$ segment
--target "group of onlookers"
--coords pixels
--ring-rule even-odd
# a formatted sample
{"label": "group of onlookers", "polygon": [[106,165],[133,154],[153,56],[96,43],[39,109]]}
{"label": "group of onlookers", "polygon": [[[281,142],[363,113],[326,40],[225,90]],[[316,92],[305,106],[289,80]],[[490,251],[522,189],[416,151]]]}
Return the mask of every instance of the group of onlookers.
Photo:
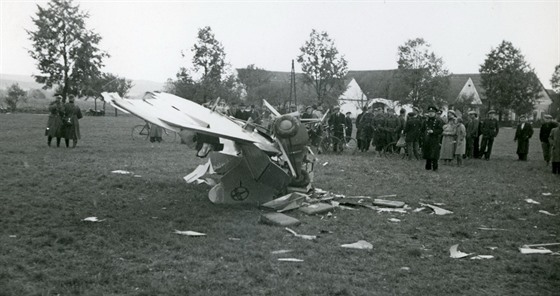
{"label": "group of onlookers", "polygon": [[56,138],[57,147],[60,147],[61,138],[65,139],[66,148],[68,146],[71,139],[73,142],[73,149],[77,145],[80,135],[79,120],[83,117],[79,107],[75,105],[75,99],[73,95],[70,95],[66,104],[62,103],[62,96],[57,95],[54,101],[50,103],[48,107],[49,113],[47,125],[45,132],[45,136],[47,136],[47,143],[50,148],[52,139]]}

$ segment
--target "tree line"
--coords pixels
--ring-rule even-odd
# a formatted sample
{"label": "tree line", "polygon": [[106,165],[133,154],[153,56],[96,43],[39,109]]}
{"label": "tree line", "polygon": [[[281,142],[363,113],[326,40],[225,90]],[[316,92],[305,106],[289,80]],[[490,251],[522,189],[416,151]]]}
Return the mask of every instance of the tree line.
{"label": "tree line", "polygon": [[[37,11],[33,21],[35,29],[26,31],[33,46],[27,51],[35,61],[40,74],[34,75],[35,81],[43,85],[44,89],[53,89],[65,99],[70,95],[98,98],[103,91],[116,92],[124,98],[132,86],[132,81],[114,74],[101,72],[105,59],[110,57],[109,53],[98,48],[102,37],[86,27],[86,20],[90,17],[72,0],[51,0],[46,7],[37,6]],[[227,61],[225,48],[216,38],[210,26],[198,29],[196,43],[189,49],[192,53],[192,65],[185,67],[180,67],[174,79],[168,79],[163,90],[202,104],[218,98],[230,103],[240,102],[242,96],[249,102],[259,102],[263,97],[277,104],[284,103],[289,96],[290,89],[287,81],[274,80],[273,73],[250,64],[237,75],[233,74]],[[479,69],[486,97],[487,107],[501,111],[512,110],[517,114],[530,113],[539,98],[539,92],[542,87],[533,69],[521,53],[511,42],[505,41],[492,49]],[[407,41],[397,49],[397,70],[394,81],[385,90],[386,98],[424,108],[429,105],[443,106],[446,102],[450,72],[446,69],[443,59],[435,54],[429,43],[422,38],[415,38]],[[303,74],[297,75],[300,83],[296,88],[302,103],[334,105],[337,99],[346,89],[345,79],[348,72],[348,62],[327,33],[312,30],[308,39],[301,47],[296,60],[301,66]],[[11,100],[13,108],[26,95],[13,86],[5,100]],[[555,69],[551,82],[556,91],[560,91],[560,64]],[[188,55],[184,52],[180,52],[184,58]]]}

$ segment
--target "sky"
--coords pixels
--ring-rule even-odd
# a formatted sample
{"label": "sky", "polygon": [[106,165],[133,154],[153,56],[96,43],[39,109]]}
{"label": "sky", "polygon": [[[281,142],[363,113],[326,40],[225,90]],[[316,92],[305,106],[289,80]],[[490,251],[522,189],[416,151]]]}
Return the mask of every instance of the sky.
{"label": "sky", "polygon": [[[90,14],[85,26],[102,36],[100,47],[111,55],[105,62],[103,70],[123,77],[161,82],[174,78],[180,67],[192,68],[192,48],[195,43],[198,30],[208,25],[224,47],[227,61],[232,68],[244,68],[251,64],[269,70],[290,72],[292,59],[296,59],[301,47],[309,37],[312,29],[327,32],[348,62],[350,70],[379,70],[397,68],[397,48],[410,39],[421,37],[427,41],[436,55],[442,57],[446,67],[452,74],[477,73],[487,54],[504,40],[512,42],[534,69],[544,86],[549,88],[554,67],[560,63],[560,1],[344,1],[179,1],[73,0],[83,10]],[[31,45],[25,30],[35,30],[32,20],[38,10],[37,5],[47,7],[47,1],[0,0],[0,74],[39,74],[34,61],[27,52]],[[295,72],[302,72],[296,61]]]}

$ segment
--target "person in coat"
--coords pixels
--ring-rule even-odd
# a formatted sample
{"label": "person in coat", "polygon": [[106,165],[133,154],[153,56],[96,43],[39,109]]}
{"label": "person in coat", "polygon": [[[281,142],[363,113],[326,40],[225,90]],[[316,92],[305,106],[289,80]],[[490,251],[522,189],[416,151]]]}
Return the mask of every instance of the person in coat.
{"label": "person in coat", "polygon": [[456,128],[456,120],[454,111],[450,110],[448,112],[448,122],[443,125],[442,140],[441,146],[440,159],[444,161],[444,164],[451,164],[452,160],[455,159],[455,153],[456,137],[457,133]]}
{"label": "person in coat", "polygon": [[334,138],[333,145],[333,149],[336,153],[339,149],[343,149],[342,146],[344,144],[338,141],[344,141],[344,129],[346,126],[346,118],[344,114],[340,112],[340,107],[336,105],[333,109],[333,114],[331,114],[329,118],[328,123],[330,129],[333,133]]}
{"label": "person in coat", "polygon": [[479,158],[483,156],[485,160],[489,160],[491,155],[494,139],[498,135],[499,131],[499,125],[496,113],[493,109],[488,112],[488,117],[480,125],[480,133],[482,137],[479,153]]}
{"label": "person in coat", "polygon": [[[552,170],[553,174],[555,174],[560,175],[560,126],[553,128],[549,136],[549,142],[551,146],[551,154]],[[558,119],[560,122],[560,117]]]}
{"label": "person in coat", "polygon": [[386,138],[387,140],[386,133],[387,135],[386,128],[386,118],[383,112],[381,107],[377,107],[374,109],[373,118],[371,124],[373,132],[373,143],[372,143],[375,147],[375,149],[377,156],[381,156],[381,153],[386,144]]}
{"label": "person in coat", "polygon": [[46,129],[45,134],[48,138],[47,139],[47,143],[50,148],[52,139],[56,138],[57,147],[60,147],[61,137],[62,139],[63,124],[62,119],[64,115],[64,111],[62,103],[62,97],[59,95],[57,95],[55,101],[51,102],[48,107],[49,115]]}
{"label": "person in coat", "polygon": [[533,129],[531,125],[527,120],[526,115],[520,115],[520,122],[517,127],[514,139],[517,143],[517,152],[519,160],[523,161],[527,161],[527,155],[529,151],[529,140],[533,134]]}
{"label": "person in coat", "polygon": [[68,102],[64,106],[64,128],[63,135],[64,133],[65,142],[67,149],[69,146],[69,140],[72,139],[73,141],[73,148],[75,148],[78,142],[81,137],[80,133],[79,120],[83,117],[80,108],[74,104],[75,99],[73,95],[71,95]]}
{"label": "person in coat", "polygon": [[345,134],[346,136],[345,141],[347,144],[350,139],[351,139],[353,130],[353,122],[351,116],[351,112],[347,112],[345,118]]}
{"label": "person in coat", "polygon": [[455,157],[457,162],[457,166],[462,166],[463,157],[466,151],[466,141],[467,133],[466,128],[463,123],[462,118],[457,118],[456,121],[456,138]]}
{"label": "person in coat", "polygon": [[480,122],[479,122],[477,113],[474,111],[469,111],[469,120],[466,124],[466,157],[471,159],[473,158],[477,158],[479,151],[479,126]]}
{"label": "person in coat", "polygon": [[419,152],[419,143],[422,136],[422,122],[417,116],[415,112],[410,112],[408,115],[408,119],[405,124],[404,130],[405,140],[407,147],[408,159],[411,160],[413,154],[417,161],[420,159]]}
{"label": "person in coat", "polygon": [[437,108],[433,106],[429,106],[427,112],[427,118],[424,122],[422,130],[424,135],[423,148],[423,156],[426,161],[425,168],[427,170],[438,171],[438,161],[440,154],[440,145],[441,141],[440,138],[443,131],[443,120],[436,115]]}
{"label": "person in coat", "polygon": [[358,125],[360,131],[359,132],[358,136],[361,141],[360,151],[364,152],[369,151],[373,135],[373,128],[372,124],[374,115],[372,113],[372,109],[368,108],[363,114],[360,119]]}
{"label": "person in coat", "polygon": [[540,128],[539,137],[541,143],[543,156],[547,166],[549,165],[550,161],[551,146],[549,142],[550,131],[559,125],[558,124],[557,122],[552,121],[552,116],[547,114],[545,115],[544,116],[544,122]]}

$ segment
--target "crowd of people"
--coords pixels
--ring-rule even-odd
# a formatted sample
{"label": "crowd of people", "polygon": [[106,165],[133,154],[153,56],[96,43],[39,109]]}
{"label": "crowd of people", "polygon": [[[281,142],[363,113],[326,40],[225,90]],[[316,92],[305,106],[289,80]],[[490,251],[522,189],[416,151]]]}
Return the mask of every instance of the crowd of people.
{"label": "crowd of people", "polygon": [[[382,107],[376,107],[364,108],[362,113],[358,115],[356,120],[358,148],[363,152],[368,151],[372,146],[379,157],[384,149],[389,143],[401,143],[409,159],[420,159],[420,149],[422,153],[422,158],[426,160],[425,169],[437,171],[439,167],[439,160],[443,160],[443,165],[452,165],[455,161],[457,166],[463,166],[463,159],[482,159],[489,160],[491,156],[494,142],[499,133],[499,123],[495,110],[489,110],[485,119],[479,120],[477,112],[472,111],[464,118],[452,110],[447,111],[447,116],[442,116],[442,111],[431,105],[423,115],[417,107],[405,116],[406,112],[403,108],[398,116],[390,109],[385,114]],[[540,139],[543,151],[543,156],[547,166],[552,162],[553,173],[560,174],[560,133],[557,122],[549,115],[545,115],[543,124],[540,130]],[[529,141],[533,134],[533,128],[525,115],[521,115],[516,130],[514,140],[517,144],[516,152],[520,161],[527,161],[527,156],[529,152]]]}
{"label": "crowd of people", "polygon": [[45,131],[45,136],[47,136],[47,143],[49,147],[51,147],[52,139],[56,137],[56,144],[58,148],[63,137],[65,140],[66,147],[69,147],[70,140],[72,140],[72,147],[75,148],[80,138],[80,132],[79,121],[82,117],[81,109],[75,104],[75,99],[73,95],[70,95],[66,104],[62,103],[62,96],[57,95],[54,101],[50,103],[48,107],[49,113],[46,130]]}

